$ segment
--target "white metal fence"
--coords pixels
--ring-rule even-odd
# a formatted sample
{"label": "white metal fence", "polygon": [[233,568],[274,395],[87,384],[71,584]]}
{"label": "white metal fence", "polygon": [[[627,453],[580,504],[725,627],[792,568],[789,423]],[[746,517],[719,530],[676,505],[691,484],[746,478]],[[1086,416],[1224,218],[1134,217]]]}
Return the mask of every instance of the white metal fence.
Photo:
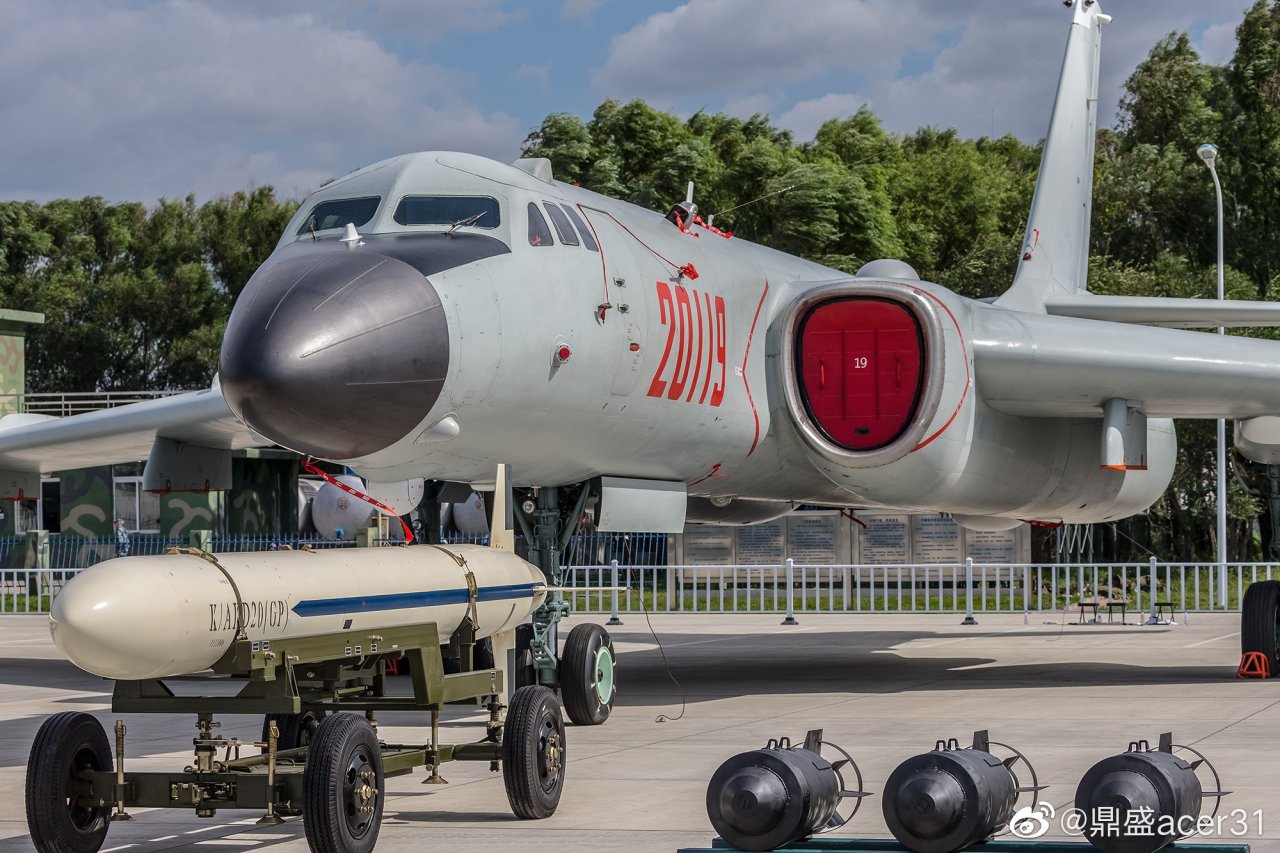
{"label": "white metal fence", "polygon": [[942,565],[804,565],[789,560],[779,565],[703,566],[574,566],[567,568],[566,586],[584,588],[569,595],[579,612],[624,614],[633,612],[746,613],[913,613],[1054,612],[1084,608],[1089,615],[1122,616],[1159,609],[1163,614],[1237,611],[1249,583],[1280,577],[1280,565],[1257,563],[1182,563],[1054,564],[983,564],[972,562]]}
{"label": "white metal fence", "polygon": [[[741,566],[579,565],[566,567],[565,585],[582,589],[566,593],[578,612],[619,614],[648,612],[727,613],[1018,613],[1074,611],[1082,606],[1105,614],[1118,607],[1125,613],[1147,613],[1158,603],[1166,613],[1228,612],[1238,610],[1246,588],[1255,581],[1280,578],[1280,564],[1261,564],[1166,563],[1153,560],[1148,563],[1104,564],[983,564],[971,562],[949,565],[805,565],[788,561],[782,564]],[[44,613],[67,581],[80,569],[0,569],[0,613]]]}

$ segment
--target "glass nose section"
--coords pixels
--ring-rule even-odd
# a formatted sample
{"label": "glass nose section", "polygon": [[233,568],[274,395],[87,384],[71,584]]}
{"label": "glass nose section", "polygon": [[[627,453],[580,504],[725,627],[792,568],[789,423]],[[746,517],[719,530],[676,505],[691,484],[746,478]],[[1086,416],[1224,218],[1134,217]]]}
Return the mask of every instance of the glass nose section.
{"label": "glass nose section", "polygon": [[339,250],[307,253],[279,261],[256,272],[231,313],[220,356],[220,385],[230,408],[255,432],[288,449],[326,459],[354,459],[381,450],[404,438],[419,424],[439,397],[448,371],[448,329],[439,296],[425,276],[404,262],[372,252]]}

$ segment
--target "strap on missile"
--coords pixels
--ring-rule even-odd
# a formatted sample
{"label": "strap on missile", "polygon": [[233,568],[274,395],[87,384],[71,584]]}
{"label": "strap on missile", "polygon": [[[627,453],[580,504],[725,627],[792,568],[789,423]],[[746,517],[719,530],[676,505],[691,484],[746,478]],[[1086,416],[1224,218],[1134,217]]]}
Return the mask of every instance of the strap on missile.
{"label": "strap on missile", "polygon": [[196,556],[216,567],[232,588],[235,597],[236,629],[234,640],[246,639],[247,635],[245,623],[246,615],[246,610],[243,599],[235,580],[232,576],[219,562],[215,554],[197,548],[183,547],[172,547],[167,550],[166,554],[179,554]]}

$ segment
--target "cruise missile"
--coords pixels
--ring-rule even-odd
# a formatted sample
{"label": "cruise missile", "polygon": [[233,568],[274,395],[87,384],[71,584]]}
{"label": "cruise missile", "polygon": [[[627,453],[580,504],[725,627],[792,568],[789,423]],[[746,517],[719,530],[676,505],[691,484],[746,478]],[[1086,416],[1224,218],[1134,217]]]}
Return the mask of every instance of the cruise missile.
{"label": "cruise missile", "polygon": [[451,545],[218,554],[181,553],[158,556],[116,558],[86,569],[70,580],[52,604],[51,629],[55,644],[71,662],[94,675],[123,680],[162,678],[206,670],[220,659],[238,636],[256,642],[349,631],[355,637],[397,626],[435,622],[442,639],[452,634],[469,614],[480,637],[511,631],[543,603],[548,591],[543,573],[508,550],[470,545]]}

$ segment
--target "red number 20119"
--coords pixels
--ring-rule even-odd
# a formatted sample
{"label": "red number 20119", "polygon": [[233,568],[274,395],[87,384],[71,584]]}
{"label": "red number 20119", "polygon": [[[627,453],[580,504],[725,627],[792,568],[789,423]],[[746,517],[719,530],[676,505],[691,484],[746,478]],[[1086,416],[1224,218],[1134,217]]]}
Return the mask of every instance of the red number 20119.
{"label": "red number 20119", "polygon": [[698,404],[708,403],[717,408],[723,401],[726,385],[726,324],[724,299],[659,280],[657,286],[660,320],[668,331],[661,359],[648,391],[648,396],[693,402],[696,394]]}

